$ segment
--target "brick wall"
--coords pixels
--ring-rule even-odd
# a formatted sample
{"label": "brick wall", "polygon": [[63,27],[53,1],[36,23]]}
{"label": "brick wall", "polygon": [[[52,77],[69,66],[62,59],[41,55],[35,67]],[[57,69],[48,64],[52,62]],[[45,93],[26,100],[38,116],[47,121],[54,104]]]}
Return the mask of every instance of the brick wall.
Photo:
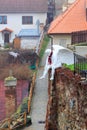
{"label": "brick wall", "polygon": [[15,111],[17,108],[22,102],[22,100],[26,97],[28,97],[29,91],[28,93],[29,87],[29,81],[27,80],[19,80],[17,81],[17,85],[14,89],[14,86],[13,88],[9,87],[5,87],[4,85],[4,81],[2,80],[0,80],[0,115],[1,113],[0,117],[0,121],[6,118],[11,116]]}

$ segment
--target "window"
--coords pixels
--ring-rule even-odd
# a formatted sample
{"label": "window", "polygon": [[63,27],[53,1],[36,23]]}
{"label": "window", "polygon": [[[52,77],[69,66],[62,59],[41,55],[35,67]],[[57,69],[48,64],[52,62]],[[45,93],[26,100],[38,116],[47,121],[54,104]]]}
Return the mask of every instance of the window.
{"label": "window", "polygon": [[59,41],[59,45],[66,46],[67,39],[60,39]]}
{"label": "window", "polygon": [[7,24],[7,16],[0,16],[0,24]]}
{"label": "window", "polygon": [[22,24],[33,24],[33,17],[31,16],[22,16]]}
{"label": "window", "polygon": [[78,43],[85,42],[87,41],[87,31],[79,31],[81,32],[76,32],[72,33],[72,44]]}

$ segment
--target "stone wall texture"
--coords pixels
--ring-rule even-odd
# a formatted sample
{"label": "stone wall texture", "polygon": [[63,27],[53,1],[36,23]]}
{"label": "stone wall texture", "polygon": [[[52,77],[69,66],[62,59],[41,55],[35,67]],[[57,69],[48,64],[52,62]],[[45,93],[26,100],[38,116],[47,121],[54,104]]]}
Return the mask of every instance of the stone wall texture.
{"label": "stone wall texture", "polygon": [[[81,81],[81,79],[80,75],[74,75],[73,72],[65,68],[58,68],[57,70],[56,68],[54,80],[52,81],[49,80],[48,90],[49,98],[47,107],[46,122],[46,126],[45,124],[46,130],[86,130],[87,128],[87,82],[85,81]],[[49,75],[48,79],[50,76],[50,69],[49,74]]]}

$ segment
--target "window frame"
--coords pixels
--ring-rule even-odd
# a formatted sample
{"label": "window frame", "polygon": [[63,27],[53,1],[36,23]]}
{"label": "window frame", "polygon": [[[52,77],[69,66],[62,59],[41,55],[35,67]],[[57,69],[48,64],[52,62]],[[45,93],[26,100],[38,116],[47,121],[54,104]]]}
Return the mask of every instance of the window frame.
{"label": "window frame", "polygon": [[1,22],[0,20],[0,24],[7,24],[7,16],[0,16]]}
{"label": "window frame", "polygon": [[25,25],[29,24],[33,24],[33,16],[22,16],[22,24]]}
{"label": "window frame", "polygon": [[71,36],[72,45],[73,44],[77,43],[86,42],[87,40],[87,31],[81,31],[79,32],[73,32]]}

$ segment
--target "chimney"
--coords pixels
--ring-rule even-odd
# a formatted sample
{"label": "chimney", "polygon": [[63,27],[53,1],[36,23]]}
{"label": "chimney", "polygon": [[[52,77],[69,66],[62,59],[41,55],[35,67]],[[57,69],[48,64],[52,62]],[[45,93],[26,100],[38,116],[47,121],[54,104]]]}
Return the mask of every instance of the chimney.
{"label": "chimney", "polygon": [[71,4],[76,0],[68,0],[68,3]]}
{"label": "chimney", "polygon": [[65,0],[65,3],[64,3],[62,11],[64,12],[67,8],[68,9],[69,6],[75,2],[75,0]]}

